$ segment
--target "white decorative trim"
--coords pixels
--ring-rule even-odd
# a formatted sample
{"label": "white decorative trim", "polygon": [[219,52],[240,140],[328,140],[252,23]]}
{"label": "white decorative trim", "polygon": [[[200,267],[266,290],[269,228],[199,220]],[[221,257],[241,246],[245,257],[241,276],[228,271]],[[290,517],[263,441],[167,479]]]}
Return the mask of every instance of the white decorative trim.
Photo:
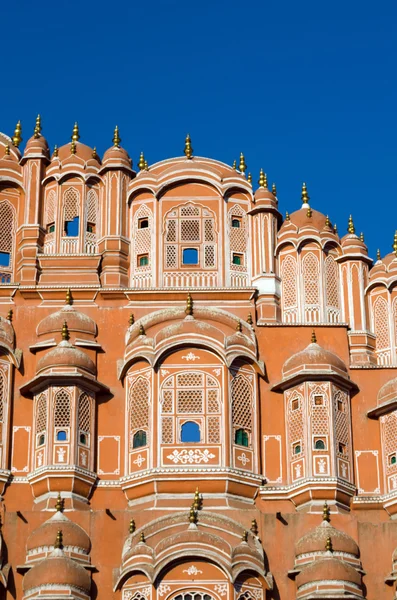
{"label": "white decorative trim", "polygon": [[175,449],[171,454],[167,456],[168,459],[173,461],[176,464],[180,462],[183,464],[194,464],[208,463],[210,459],[215,458],[215,455],[211,453],[208,449],[203,450],[196,448],[198,449],[191,450],[184,449],[178,452],[179,451]]}
{"label": "white decorative trim", "polygon": [[183,573],[187,573],[189,575],[196,575],[200,573],[203,573],[202,570],[196,569],[198,568],[194,565],[192,565],[187,569],[183,570]]}
{"label": "white decorative trim", "polygon": [[200,359],[200,357],[195,355],[193,352],[189,352],[187,355],[183,356],[182,355],[182,359],[184,359],[188,361],[188,362],[198,360],[196,359]]}

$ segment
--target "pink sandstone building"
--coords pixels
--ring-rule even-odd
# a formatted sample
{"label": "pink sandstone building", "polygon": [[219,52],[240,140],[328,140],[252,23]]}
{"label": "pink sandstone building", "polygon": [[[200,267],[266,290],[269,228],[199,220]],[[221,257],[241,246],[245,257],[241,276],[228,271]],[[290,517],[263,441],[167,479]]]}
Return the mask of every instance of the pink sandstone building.
{"label": "pink sandstone building", "polygon": [[112,146],[102,156],[81,142],[78,127],[74,127],[71,142],[50,151],[39,119],[22,152],[20,122],[12,138],[0,133],[0,597],[9,599],[232,600],[391,600],[397,597],[397,237],[390,255],[372,260],[350,217],[346,234],[340,235],[329,217],[312,208],[306,186],[285,218],[279,212],[276,188],[261,170],[258,188],[247,175],[244,157],[232,167],[213,159],[196,157],[188,135],[183,155],[148,166],[142,153],[135,168],[115,129]]}

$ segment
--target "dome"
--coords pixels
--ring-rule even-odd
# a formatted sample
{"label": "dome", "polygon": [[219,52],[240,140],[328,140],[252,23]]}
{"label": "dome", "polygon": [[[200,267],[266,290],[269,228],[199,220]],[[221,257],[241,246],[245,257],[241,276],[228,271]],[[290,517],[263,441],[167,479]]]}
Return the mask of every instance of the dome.
{"label": "dome", "polygon": [[[308,227],[320,231],[327,227],[326,223],[327,217],[320,212],[316,210],[311,209],[311,216],[308,216],[308,209],[306,204],[298,210],[290,214],[289,216],[289,224],[293,224],[297,227],[298,231],[304,228]],[[284,224],[288,223],[286,220],[281,228],[283,230]]]}
{"label": "dome", "polygon": [[74,153],[71,152],[71,148],[72,142],[69,143],[62,146],[58,149],[58,159],[62,162],[68,159],[73,156],[78,158],[86,162],[93,159],[93,148],[90,147],[77,141],[76,140],[75,145],[76,152]]}
{"label": "dome", "polygon": [[76,332],[89,335],[95,337],[97,333],[97,327],[95,321],[85,314],[75,310],[72,306],[67,304],[61,310],[47,316],[39,322],[36,332],[38,336],[49,334],[56,332],[61,332],[64,322],[67,321],[68,328],[69,332]]}
{"label": "dome", "polygon": [[74,347],[68,342],[68,341],[63,340],[60,344],[45,354],[38,362],[36,372],[38,374],[43,371],[54,367],[58,368],[63,367],[67,369],[81,369],[93,375],[96,375],[96,368],[90,357],[84,352]]}
{"label": "dome", "polygon": [[113,146],[104,153],[102,162],[103,166],[109,166],[110,164],[115,165],[115,164],[126,167],[130,169],[132,165],[131,160],[126,150],[120,147]]}
{"label": "dome", "polygon": [[358,252],[367,254],[367,246],[357,235],[348,233],[350,234],[345,235],[341,240],[341,245],[343,249],[344,253],[351,252]]}
{"label": "dome", "polygon": [[273,194],[270,190],[264,187],[260,186],[255,192],[254,194],[254,198],[256,203],[261,202],[267,202],[271,204],[277,205],[277,200]]}
{"label": "dome", "polygon": [[30,138],[27,143],[24,150],[24,157],[32,155],[43,155],[49,158],[49,149],[47,141],[40,133],[37,137],[35,135]]}
{"label": "dome", "polygon": [[331,581],[329,580],[351,583],[361,587],[361,576],[356,569],[347,563],[334,557],[331,555],[318,560],[316,560],[302,570],[298,575],[296,580],[298,588],[304,585],[320,581]]}
{"label": "dome", "polygon": [[44,586],[51,586],[52,590],[57,585],[74,587],[89,593],[91,588],[91,577],[88,571],[74,560],[66,556],[61,549],[55,549],[49,556],[33,567],[28,571],[23,580],[23,588],[24,592],[32,588],[36,588]]}
{"label": "dome", "polygon": [[330,351],[325,349],[315,342],[312,342],[303,350],[295,354],[286,361],[281,369],[284,377],[291,376],[303,371],[308,372],[328,370],[338,371],[347,376],[347,369],[344,363],[337,355]]}
{"label": "dome", "polygon": [[389,277],[395,273],[397,274],[397,257],[395,252],[391,252],[381,259],[377,260],[371,269],[369,273],[369,279],[371,282],[377,279],[383,279]]}
{"label": "dome", "polygon": [[46,548],[53,547],[58,530],[62,530],[65,546],[80,550],[82,553],[87,554],[90,552],[91,545],[89,536],[80,526],[70,520],[62,512],[57,511],[50,519],[46,521],[31,533],[27,541],[27,553],[31,552],[40,548]]}
{"label": "dome", "polygon": [[299,555],[311,553],[324,552],[328,537],[331,537],[332,543],[333,551],[349,554],[358,557],[359,555],[359,548],[355,541],[347,534],[335,528],[327,521],[323,521],[320,525],[301,538],[295,545],[295,552],[297,556]]}
{"label": "dome", "polygon": [[377,399],[378,405],[384,404],[392,401],[397,399],[397,378],[394,378],[385,383],[380,389],[378,393]]}

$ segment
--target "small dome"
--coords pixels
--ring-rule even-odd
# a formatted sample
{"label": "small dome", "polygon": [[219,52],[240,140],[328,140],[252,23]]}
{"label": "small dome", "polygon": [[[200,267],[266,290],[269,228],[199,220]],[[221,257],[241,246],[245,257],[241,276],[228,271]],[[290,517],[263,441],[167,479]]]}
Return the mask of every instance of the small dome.
{"label": "small dome", "polygon": [[93,375],[96,375],[96,368],[90,357],[84,352],[72,346],[68,341],[64,340],[57,347],[52,349],[48,352],[38,361],[36,370],[37,374],[48,369],[63,367],[67,369],[81,369]]}
{"label": "small dome", "polygon": [[90,147],[77,141],[75,143],[75,147],[76,151],[74,155],[71,151],[72,141],[62,146],[58,149],[58,159],[62,162],[73,157],[77,157],[85,162],[91,160],[92,160],[93,148]]}
{"label": "small dome", "polygon": [[259,187],[255,192],[254,196],[255,200],[255,202],[264,201],[270,201],[270,203],[277,204],[277,201],[275,197],[271,191],[266,188],[262,187]]}
{"label": "small dome", "polygon": [[327,370],[335,370],[341,372],[345,375],[347,374],[347,369],[343,361],[334,353],[325,349],[318,344],[312,342],[303,350],[295,354],[286,361],[283,366],[282,371],[284,377],[290,376],[298,373],[302,371],[309,372]]}
{"label": "small dome", "polygon": [[49,586],[53,589],[58,585],[77,588],[85,592],[89,593],[91,588],[91,577],[88,571],[74,560],[66,556],[64,552],[60,549],[55,549],[49,556],[33,567],[27,572],[23,580],[23,587],[24,593],[33,588]]}
{"label": "small dome", "polygon": [[127,152],[124,148],[114,146],[105,151],[102,162],[103,167],[111,165],[124,166],[130,169],[132,165],[131,160]]}
{"label": "small dome", "polygon": [[347,534],[335,528],[326,521],[323,521],[320,525],[301,538],[295,545],[295,552],[297,556],[299,555],[318,552],[324,552],[326,546],[327,538],[330,537],[332,541],[333,552],[340,552],[352,555],[358,558],[359,554],[359,548],[355,541]]}
{"label": "small dome", "polygon": [[361,577],[357,570],[347,563],[332,556],[328,557],[323,557],[325,558],[313,562],[302,570],[298,575],[296,580],[298,589],[299,588],[304,585],[320,581],[331,581],[329,580],[351,583],[361,587]]}
{"label": "small dome", "polygon": [[47,158],[49,158],[49,149],[47,141],[40,133],[38,137],[32,136],[28,141],[25,147],[24,152],[24,157],[32,155],[43,155]]}
{"label": "small dome", "polygon": [[[308,216],[308,209],[306,205],[305,205],[298,210],[290,214],[289,218],[289,224],[295,225],[298,229],[298,231],[303,228],[306,227],[312,228],[318,231],[322,230],[326,227],[326,223],[327,217],[320,212],[316,210],[311,209],[311,216]],[[286,220],[280,230],[280,232],[283,228],[285,223],[288,223]]]}
{"label": "small dome", "polygon": [[367,254],[367,246],[357,235],[348,233],[350,234],[345,235],[341,240],[341,245],[344,253],[353,252],[358,252],[362,253]]}
{"label": "small dome", "polygon": [[384,384],[380,389],[378,393],[377,399],[378,405],[380,405],[397,399],[397,378],[393,378]]}
{"label": "small dome", "polygon": [[0,340],[11,349],[13,349],[15,340],[15,335],[13,327],[11,321],[3,317],[0,317]]}
{"label": "small dome", "polygon": [[27,553],[42,548],[46,548],[53,547],[58,530],[62,530],[65,546],[76,548],[86,555],[90,552],[91,545],[89,536],[80,526],[70,520],[62,512],[57,511],[53,516],[42,524],[32,532],[27,541]]}
{"label": "small dome", "polygon": [[38,336],[40,336],[57,332],[61,332],[64,322],[67,322],[69,332],[76,332],[96,337],[97,331],[97,327],[95,321],[89,317],[87,315],[76,310],[70,305],[65,305],[61,310],[47,316],[39,322],[36,332]]}

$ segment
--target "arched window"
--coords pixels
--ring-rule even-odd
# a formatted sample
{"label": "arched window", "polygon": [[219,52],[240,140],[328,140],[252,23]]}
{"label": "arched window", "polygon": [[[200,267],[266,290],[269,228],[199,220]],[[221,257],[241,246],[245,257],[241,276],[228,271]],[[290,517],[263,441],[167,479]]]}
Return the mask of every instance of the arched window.
{"label": "arched window", "polygon": [[6,200],[0,202],[0,283],[9,283],[11,280],[13,246],[15,223],[14,210],[11,204]]}
{"label": "arched window", "polygon": [[67,432],[64,430],[59,430],[57,433],[56,437],[57,441],[67,441]]}
{"label": "arched window", "polygon": [[382,296],[378,296],[373,305],[374,332],[376,337],[376,348],[378,359],[378,363],[382,365],[387,365],[391,364],[391,346],[389,320],[389,309],[387,300]]}
{"label": "arched window", "polygon": [[65,390],[61,390],[55,395],[54,412],[54,426],[62,428],[70,426],[71,406],[70,397],[69,393]]}
{"label": "arched window", "polygon": [[325,450],[325,444],[323,440],[320,439],[315,441],[315,449],[318,450]]}
{"label": "arched window", "polygon": [[193,421],[188,421],[183,423],[181,427],[181,442],[186,443],[197,443],[201,441],[201,435],[200,428],[199,424]]}
{"label": "arched window", "polygon": [[147,435],[145,431],[142,430],[136,431],[133,436],[133,449],[137,448],[142,447],[147,445]]}
{"label": "arched window", "polygon": [[338,265],[332,255],[328,255],[324,261],[325,281],[325,289],[326,311],[327,321],[331,323],[339,322],[340,311],[339,292],[339,276]]}
{"label": "arched window", "polygon": [[97,193],[94,189],[90,189],[87,194],[86,207],[85,248],[85,252],[89,254],[95,253],[97,250],[96,243],[97,239],[98,215],[98,197]]}
{"label": "arched window", "polygon": [[320,319],[320,302],[319,267],[319,260],[317,256],[311,252],[309,252],[302,258],[302,266],[304,301],[304,318],[306,322],[318,322]]}
{"label": "arched window", "polygon": [[135,446],[136,440],[141,439],[145,433],[145,443],[140,445],[142,446],[147,444],[147,433],[149,425],[149,412],[150,388],[148,378],[139,375],[136,379],[131,380],[129,392],[129,414],[130,436],[130,450],[140,446]]}
{"label": "arched window", "polygon": [[82,393],[79,398],[78,411],[78,417],[79,443],[88,447],[90,438],[89,438],[91,426],[91,399],[86,393]]}
{"label": "arched window", "polygon": [[235,444],[247,447],[249,446],[249,437],[248,432],[241,428],[236,430],[235,435]]}
{"label": "arched window", "polygon": [[296,258],[290,254],[281,259],[281,268],[282,299],[283,313],[283,321],[290,323],[298,321],[298,292],[297,265]]}
{"label": "arched window", "polygon": [[252,386],[244,375],[238,375],[233,378],[231,387],[232,403],[232,419],[235,441],[237,438],[237,432],[242,430],[246,434],[248,443],[243,445],[250,446],[250,436],[252,433],[252,425],[253,393]]}
{"label": "arched window", "polygon": [[67,237],[77,237],[79,234],[80,194],[75,188],[71,187],[65,191],[63,195],[64,217],[64,235]]}
{"label": "arched window", "polygon": [[44,224],[46,227],[47,233],[55,233],[55,223],[56,201],[56,194],[55,190],[50,190],[46,198],[45,207],[45,211]]}

